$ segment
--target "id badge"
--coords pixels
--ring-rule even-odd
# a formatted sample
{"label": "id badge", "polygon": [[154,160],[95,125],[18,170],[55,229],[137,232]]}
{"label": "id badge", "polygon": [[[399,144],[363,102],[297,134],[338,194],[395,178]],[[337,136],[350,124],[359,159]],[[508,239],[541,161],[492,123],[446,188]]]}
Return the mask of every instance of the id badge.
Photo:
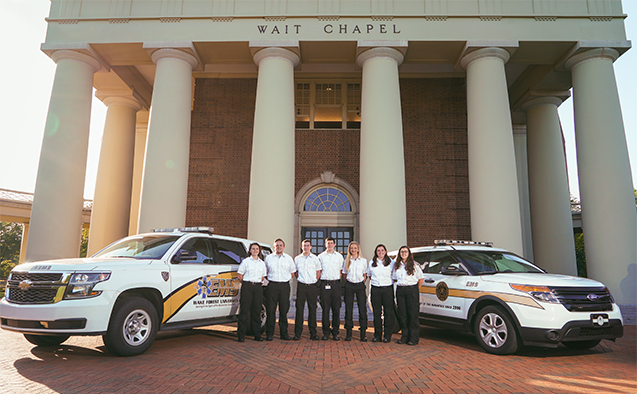
{"label": "id badge", "polygon": [[332,289],[331,288],[331,285],[327,284],[326,286],[325,284],[325,289],[328,290]]}

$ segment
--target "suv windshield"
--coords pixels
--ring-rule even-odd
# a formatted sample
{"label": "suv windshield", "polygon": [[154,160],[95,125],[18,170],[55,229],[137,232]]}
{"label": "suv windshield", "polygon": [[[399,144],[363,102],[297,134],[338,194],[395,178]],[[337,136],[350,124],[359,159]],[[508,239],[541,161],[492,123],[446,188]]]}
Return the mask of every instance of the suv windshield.
{"label": "suv windshield", "polygon": [[480,251],[456,251],[457,255],[470,267],[479,275],[501,273],[543,273],[543,271],[518,256],[508,253]]}
{"label": "suv windshield", "polygon": [[135,236],[122,239],[107,247],[94,255],[93,257],[106,258],[123,258],[121,257],[140,259],[160,259],[173,244],[176,241],[181,237],[177,236],[154,235],[148,235],[144,236]]}

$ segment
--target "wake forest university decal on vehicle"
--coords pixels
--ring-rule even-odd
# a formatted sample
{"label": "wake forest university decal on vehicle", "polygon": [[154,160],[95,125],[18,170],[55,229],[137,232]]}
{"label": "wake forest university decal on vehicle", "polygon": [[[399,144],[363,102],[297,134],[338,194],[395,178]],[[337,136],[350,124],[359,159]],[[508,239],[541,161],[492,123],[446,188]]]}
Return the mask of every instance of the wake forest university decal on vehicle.
{"label": "wake forest university decal on vehicle", "polygon": [[190,301],[195,308],[215,307],[224,304],[232,304],[238,302],[238,298],[240,283],[236,272],[225,272],[214,276],[209,275],[197,278],[183,285],[170,294],[163,300],[164,310],[164,317],[162,323],[166,323],[171,318],[183,307]]}
{"label": "wake forest university decal on vehicle", "polygon": [[437,298],[441,301],[446,301],[449,295],[449,289],[446,283],[445,282],[441,282],[437,284],[436,289],[436,294]]}
{"label": "wake forest university decal on vehicle", "polygon": [[[497,292],[473,290],[449,289],[445,282],[440,282],[436,287],[430,286],[424,286],[420,287],[420,293],[435,294],[440,301],[446,301],[448,297],[452,297],[472,299],[476,299],[485,296],[490,296],[495,297],[505,302],[514,303],[541,309],[545,309],[541,305],[531,298],[519,295]],[[437,307],[444,307],[441,305],[430,305]],[[452,310],[451,306],[447,308]],[[453,309],[460,309],[455,307]]]}

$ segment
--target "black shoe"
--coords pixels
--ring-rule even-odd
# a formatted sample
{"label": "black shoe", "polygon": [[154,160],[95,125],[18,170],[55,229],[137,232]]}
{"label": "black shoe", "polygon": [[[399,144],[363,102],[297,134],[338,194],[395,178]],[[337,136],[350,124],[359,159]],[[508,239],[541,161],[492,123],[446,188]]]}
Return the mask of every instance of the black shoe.
{"label": "black shoe", "polygon": [[417,345],[417,343],[410,341],[406,343],[408,344],[406,345],[413,346]]}
{"label": "black shoe", "polygon": [[240,337],[239,339],[238,337],[238,342],[244,342],[245,340],[245,339]]}
{"label": "black shoe", "polygon": [[338,335],[334,335],[333,338],[335,341],[340,341],[340,336]]}
{"label": "black shoe", "polygon": [[291,340],[292,338],[288,335],[287,334],[282,336],[279,338],[282,340]]}
{"label": "black shoe", "polygon": [[269,335],[267,335],[265,340],[267,341],[271,341],[273,340],[273,336]]}
{"label": "black shoe", "polygon": [[292,339],[292,340],[296,341],[300,340],[300,337],[295,335]]}
{"label": "black shoe", "polygon": [[360,337],[360,341],[363,342],[367,342],[366,332],[365,334],[364,330],[362,333],[361,331]]}
{"label": "black shoe", "polygon": [[312,335],[311,337],[310,335],[310,340],[319,340],[319,339],[318,335]]}
{"label": "black shoe", "polygon": [[380,342],[381,340],[380,338],[376,337],[375,336],[372,340],[372,342]]}
{"label": "black shoe", "polygon": [[351,341],[352,339],[352,337],[348,335],[349,336],[346,336],[344,340],[347,341]]}
{"label": "black shoe", "polygon": [[396,342],[399,344],[404,344],[408,341],[401,339]]}
{"label": "black shoe", "polygon": [[260,337],[255,337],[255,341],[259,341],[260,342],[265,340],[263,338],[259,336]]}
{"label": "black shoe", "polygon": [[388,343],[392,341],[388,338],[385,338],[381,341],[384,343]]}
{"label": "black shoe", "polygon": [[329,338],[329,336],[328,335],[324,335],[322,338],[322,340],[328,340]]}

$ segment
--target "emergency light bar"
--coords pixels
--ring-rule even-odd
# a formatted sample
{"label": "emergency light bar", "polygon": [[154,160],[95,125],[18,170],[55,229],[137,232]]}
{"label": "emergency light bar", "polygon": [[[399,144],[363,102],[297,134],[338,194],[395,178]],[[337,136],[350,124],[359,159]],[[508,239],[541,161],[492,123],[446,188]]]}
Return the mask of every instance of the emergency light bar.
{"label": "emergency light bar", "polygon": [[436,245],[441,245],[439,246],[448,245],[464,245],[480,246],[493,247],[493,242],[468,241],[456,240],[435,240],[434,243]]}
{"label": "emergency light bar", "polygon": [[214,228],[210,227],[202,226],[198,226],[200,227],[190,227],[174,228],[154,229],[151,231],[156,232],[195,232],[213,234]]}

